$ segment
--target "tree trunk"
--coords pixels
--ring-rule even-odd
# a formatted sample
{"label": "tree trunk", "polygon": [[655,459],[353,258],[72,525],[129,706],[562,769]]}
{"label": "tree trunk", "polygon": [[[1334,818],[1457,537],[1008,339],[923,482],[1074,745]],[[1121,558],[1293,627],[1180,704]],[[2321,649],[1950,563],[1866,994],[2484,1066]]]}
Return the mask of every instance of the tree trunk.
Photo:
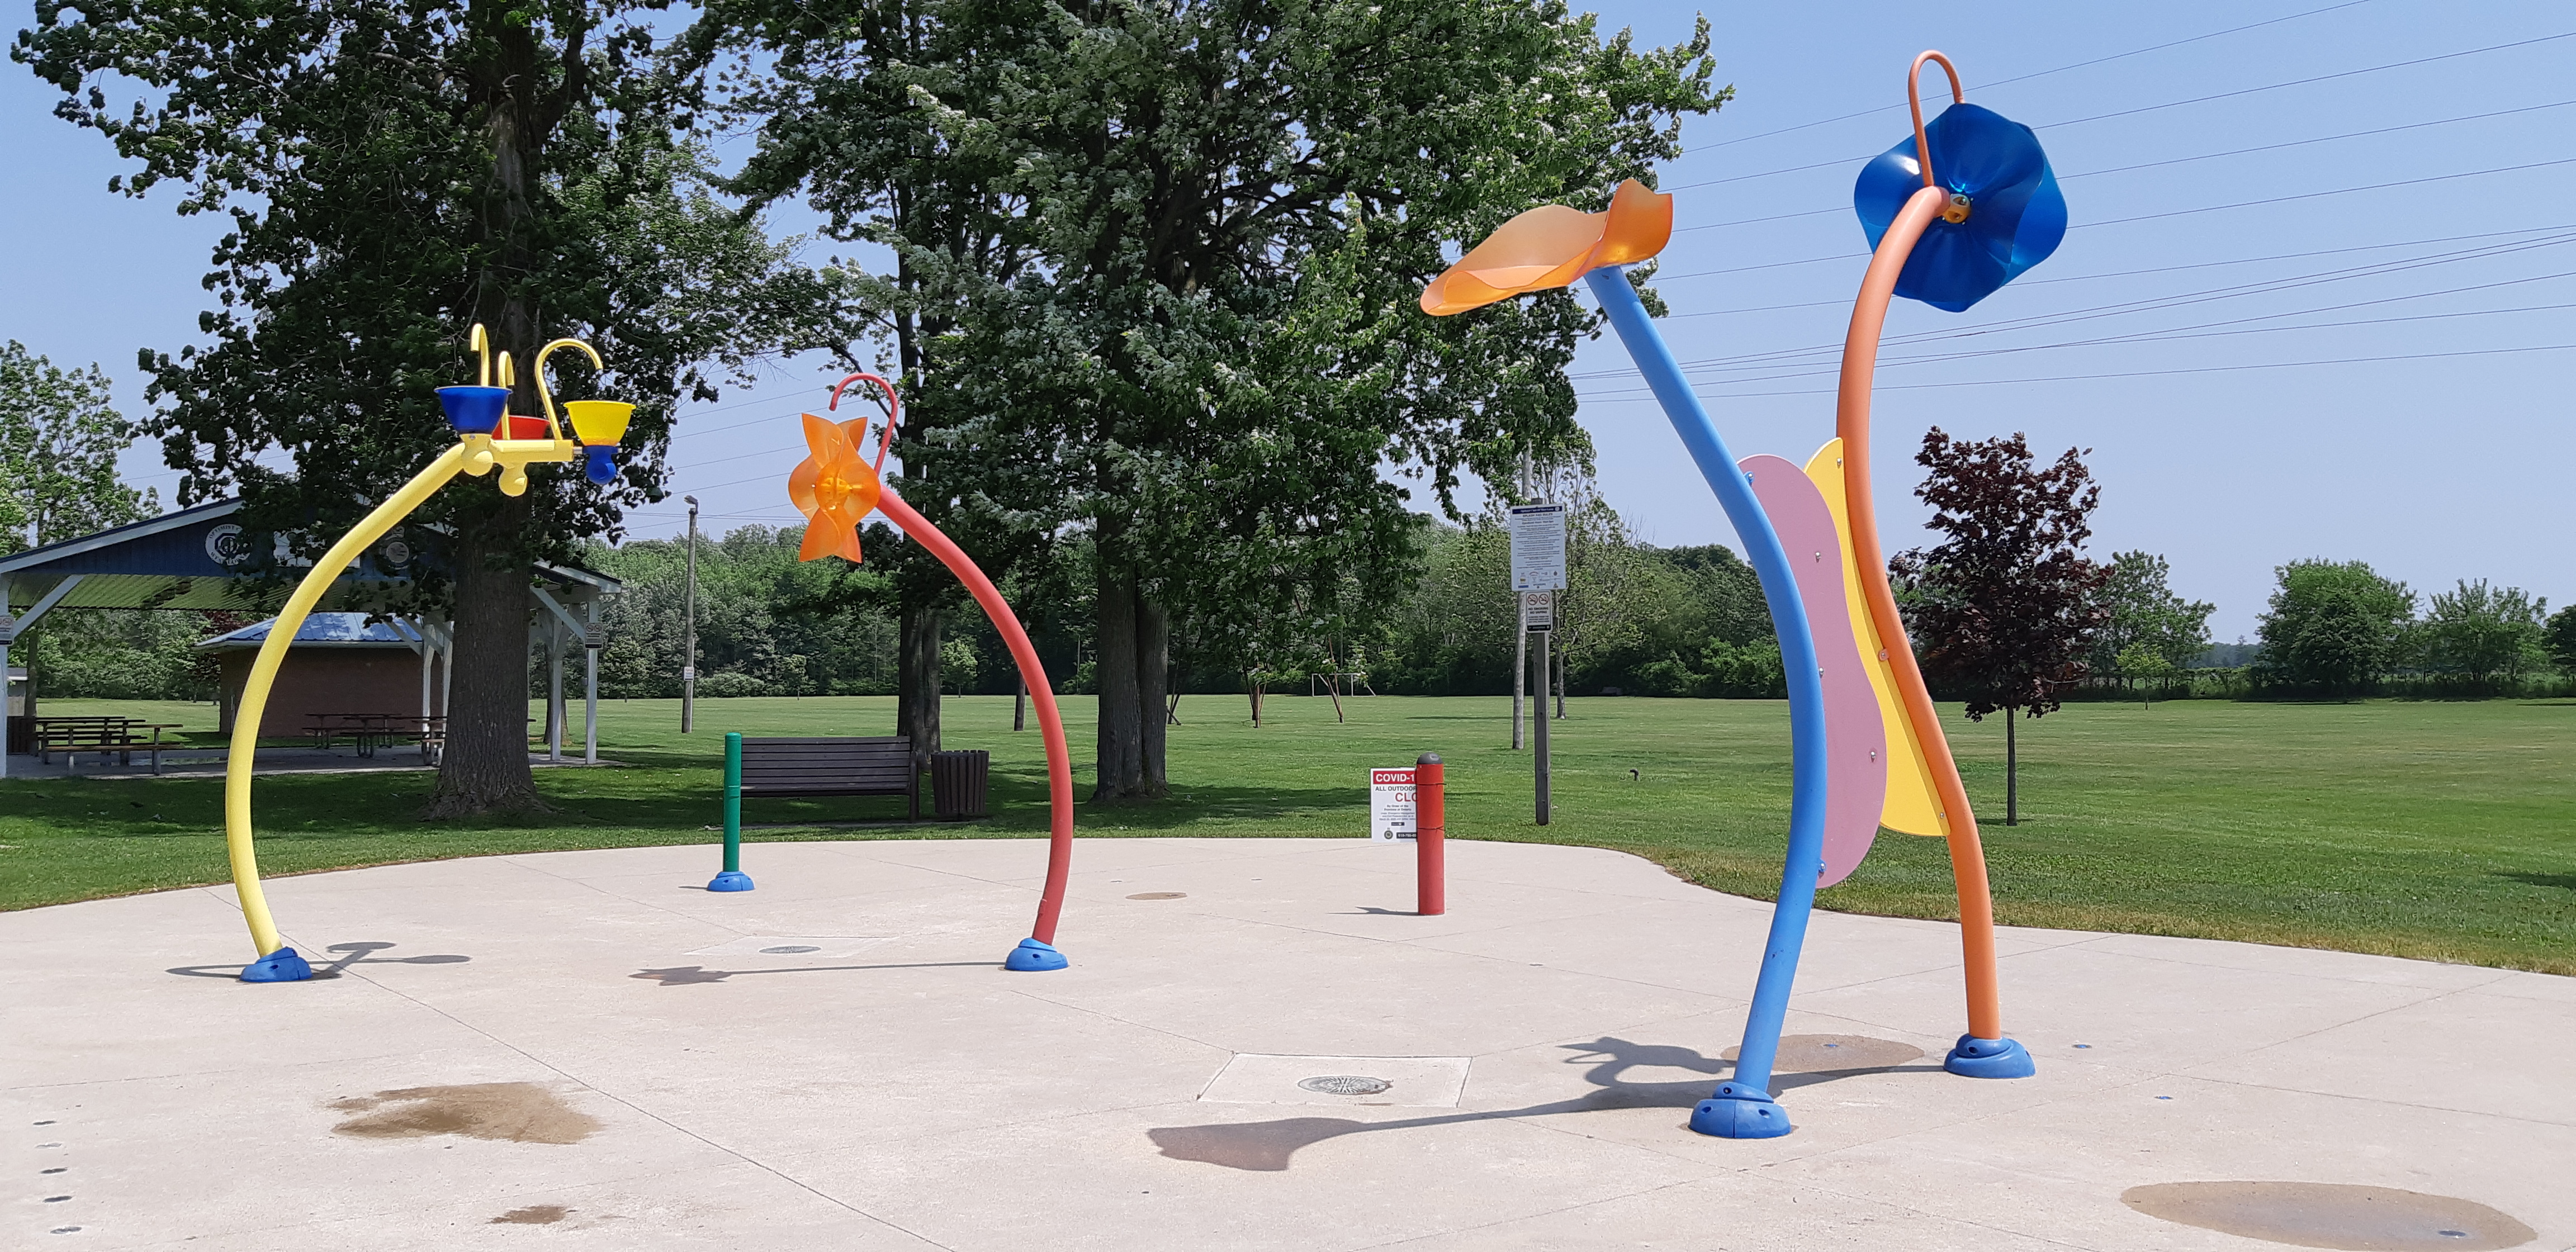
{"label": "tree trunk", "polygon": [[1169,679],[1169,615],[1167,609],[1138,593],[1135,610],[1137,703],[1136,719],[1139,731],[1140,798],[1161,799],[1168,794],[1166,767]]}
{"label": "tree trunk", "polygon": [[1094,802],[1121,800],[1139,794],[1143,786],[1142,731],[1139,697],[1137,600],[1133,572],[1105,554],[1101,562],[1097,594],[1096,650],[1097,722]]}
{"label": "tree trunk", "polygon": [[925,596],[919,603],[905,602],[899,613],[898,733],[909,737],[915,773],[927,768],[930,754],[940,749],[941,727],[941,613],[935,597]]}
{"label": "tree trunk", "polygon": [[2018,710],[2014,708],[2006,708],[2007,742],[2007,812],[2005,824],[2009,827],[2017,825],[2017,747],[2016,726]]}
{"label": "tree trunk", "polygon": [[[536,524],[530,498],[498,495],[495,475],[456,485],[492,502],[480,517],[459,520],[451,543],[455,629],[449,653],[446,736],[437,783],[423,814],[427,819],[548,808],[534,790],[528,749],[530,563],[519,551],[519,537]],[[494,351],[510,351],[518,366],[508,410],[517,414],[537,414],[535,354],[544,341],[536,299],[520,283],[535,268],[541,243],[536,196],[547,138],[561,114],[542,98],[544,57],[530,25],[506,5],[479,0],[469,7],[468,22],[491,41],[489,56],[465,68],[467,91],[476,108],[494,161],[472,228],[480,243],[499,243],[476,274],[469,319],[486,326]]]}
{"label": "tree trunk", "polygon": [[527,742],[529,566],[524,558],[509,555],[497,563],[491,558],[514,547],[513,537],[529,522],[530,507],[525,497],[504,498],[489,519],[459,529],[453,542],[454,624],[445,742],[437,783],[422,816],[438,819],[495,811],[545,811],[548,807],[534,789]]}

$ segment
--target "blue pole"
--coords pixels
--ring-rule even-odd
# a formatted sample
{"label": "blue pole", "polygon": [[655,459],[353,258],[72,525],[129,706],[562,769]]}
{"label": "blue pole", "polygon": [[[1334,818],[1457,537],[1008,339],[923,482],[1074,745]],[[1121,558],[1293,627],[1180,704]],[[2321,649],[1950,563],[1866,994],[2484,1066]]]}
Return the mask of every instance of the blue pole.
{"label": "blue pole", "polygon": [[1748,480],[1683,374],[1620,266],[1591,270],[1586,280],[1746,546],[1748,559],[1757,572],[1780,644],[1791,711],[1794,767],[1791,822],[1782,882],[1733,1076],[1695,1109],[1690,1126],[1701,1133],[1738,1138],[1773,1137],[1789,1133],[1791,1123],[1767,1090],[1820,871],[1827,797],[1826,738],[1821,677],[1808,618],[1785,553]]}

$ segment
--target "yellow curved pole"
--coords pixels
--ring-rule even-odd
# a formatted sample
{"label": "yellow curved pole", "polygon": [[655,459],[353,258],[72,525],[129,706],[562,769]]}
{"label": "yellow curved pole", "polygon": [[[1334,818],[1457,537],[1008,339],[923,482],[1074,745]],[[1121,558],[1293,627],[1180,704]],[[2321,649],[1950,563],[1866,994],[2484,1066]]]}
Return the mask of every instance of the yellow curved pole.
{"label": "yellow curved pole", "polygon": [[559,348],[570,347],[578,349],[590,360],[596,370],[605,371],[604,361],[598,352],[585,342],[568,337],[555,340],[543,346],[536,355],[532,367],[536,386],[540,396],[542,413],[548,422],[550,439],[561,440],[563,435],[555,404],[548,384],[545,370],[548,357]]}
{"label": "yellow curved pole", "polygon": [[252,840],[251,784],[255,750],[265,703],[289,647],[315,604],[347,566],[462,469],[470,452],[462,441],[446,451],[339,540],[305,576],[275,618],[250,670],[237,711],[228,757],[224,799],[228,853],[236,891],[258,953],[264,957],[285,946],[276,929],[261,888]]}
{"label": "yellow curved pole", "polygon": [[492,386],[489,342],[485,326],[478,322],[473,325],[470,338],[469,350],[476,354],[478,361],[478,386]]}

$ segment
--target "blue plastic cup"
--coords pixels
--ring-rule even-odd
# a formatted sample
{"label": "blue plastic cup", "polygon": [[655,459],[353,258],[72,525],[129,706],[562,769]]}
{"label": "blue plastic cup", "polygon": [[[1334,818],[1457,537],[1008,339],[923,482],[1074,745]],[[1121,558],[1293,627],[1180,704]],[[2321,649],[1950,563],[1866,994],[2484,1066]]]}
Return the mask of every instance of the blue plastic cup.
{"label": "blue plastic cup", "polygon": [[452,428],[461,434],[489,434],[496,428],[505,412],[510,392],[506,388],[486,386],[449,386],[436,389],[439,399]]}

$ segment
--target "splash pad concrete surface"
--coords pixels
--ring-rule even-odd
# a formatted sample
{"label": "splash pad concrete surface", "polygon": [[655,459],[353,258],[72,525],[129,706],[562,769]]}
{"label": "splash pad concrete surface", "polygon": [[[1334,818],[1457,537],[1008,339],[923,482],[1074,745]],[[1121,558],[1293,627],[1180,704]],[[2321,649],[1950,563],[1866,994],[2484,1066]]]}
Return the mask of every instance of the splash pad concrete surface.
{"label": "splash pad concrete surface", "polygon": [[[1032,913],[1045,847],[1023,840],[781,843],[745,849],[756,892],[711,895],[712,848],[663,848],[479,858],[274,879],[268,887],[288,937],[326,977],[263,987],[232,980],[247,947],[228,887],[196,889],[0,914],[0,1091],[11,1192],[0,1243],[12,1248],[385,1249],[516,1247],[842,1249],[2257,1249],[2268,1246],[2569,1248],[2576,1222],[2576,978],[2210,941],[2006,928],[2001,936],[2008,1027],[2039,1059],[2035,1079],[1982,1082],[1943,1074],[1937,1060],[1962,1027],[1954,926],[1819,913],[1796,989],[1779,1086],[1797,1133],[1759,1143],[1702,1138],[1684,1126],[1690,1110],[1728,1071],[1770,906],[1697,889],[1636,858],[1594,849],[1452,841],[1448,915],[1414,917],[1411,854],[1355,840],[1084,839],[1061,935],[1072,969],[1012,974],[998,967]],[[2316,1211],[2317,1196],[2350,1193],[2362,1216]],[[2250,1211],[2233,1232],[2186,1223]]]}

